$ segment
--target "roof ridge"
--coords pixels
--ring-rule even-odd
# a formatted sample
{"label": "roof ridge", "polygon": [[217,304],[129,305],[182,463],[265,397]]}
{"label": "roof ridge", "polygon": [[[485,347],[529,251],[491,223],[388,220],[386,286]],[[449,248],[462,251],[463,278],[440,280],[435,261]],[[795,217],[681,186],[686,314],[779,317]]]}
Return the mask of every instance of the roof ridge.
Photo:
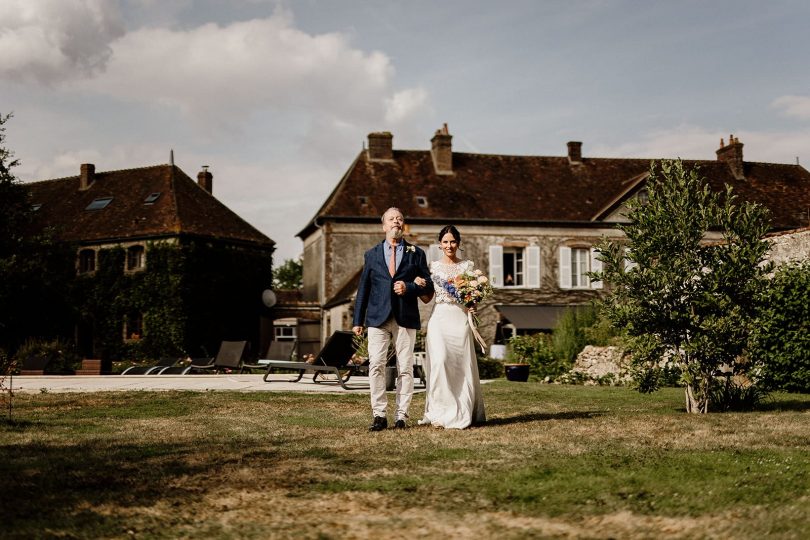
{"label": "roof ridge", "polygon": [[[102,174],[122,172],[127,172],[155,168],[173,166],[170,164],[166,163],[164,164],[159,164],[121,169],[108,170],[100,171],[96,171],[96,174]],[[81,174],[74,175],[47,179],[37,180],[23,183],[30,184],[48,182],[56,181],[79,178]]]}

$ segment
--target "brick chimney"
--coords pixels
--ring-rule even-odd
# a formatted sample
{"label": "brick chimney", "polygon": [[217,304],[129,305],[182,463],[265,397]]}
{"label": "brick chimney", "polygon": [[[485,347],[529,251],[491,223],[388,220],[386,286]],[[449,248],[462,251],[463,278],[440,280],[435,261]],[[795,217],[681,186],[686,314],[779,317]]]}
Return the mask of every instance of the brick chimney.
{"label": "brick chimney", "polygon": [[442,128],[436,132],[431,140],[432,146],[431,152],[435,169],[437,174],[453,174],[452,159],[452,137],[449,133],[447,124],[445,122]]}
{"label": "brick chimney", "polygon": [[389,132],[376,132],[368,134],[368,159],[372,161],[389,161],[393,160],[393,152],[392,143],[393,135]]}
{"label": "brick chimney", "polygon": [[86,164],[80,164],[80,190],[86,190],[92,185],[95,180],[95,168],[94,164]]}
{"label": "brick chimney", "polygon": [[568,158],[570,164],[581,164],[582,160],[582,142],[576,141],[570,141],[567,143],[568,151]]}
{"label": "brick chimney", "polygon": [[199,172],[197,176],[198,181],[198,185],[203,188],[207,192],[212,194],[212,189],[213,175],[208,170],[209,165],[202,165],[202,171]]}
{"label": "brick chimney", "polygon": [[729,136],[729,145],[724,145],[723,139],[720,140],[720,147],[716,152],[718,162],[719,160],[727,163],[731,172],[735,179],[740,180],[744,179],[743,149],[743,145],[733,134]]}

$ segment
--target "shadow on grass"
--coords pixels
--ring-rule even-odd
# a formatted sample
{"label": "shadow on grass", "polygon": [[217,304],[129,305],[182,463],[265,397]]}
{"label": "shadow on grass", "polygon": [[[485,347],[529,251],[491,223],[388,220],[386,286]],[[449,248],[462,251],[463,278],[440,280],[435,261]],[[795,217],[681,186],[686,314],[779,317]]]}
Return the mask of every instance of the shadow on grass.
{"label": "shadow on grass", "polygon": [[755,412],[764,411],[797,411],[801,412],[810,410],[810,400],[790,399],[781,399],[779,400],[767,400],[763,402],[756,407]]}
{"label": "shadow on grass", "polygon": [[603,415],[604,411],[566,411],[568,412],[547,413],[535,412],[506,417],[499,417],[488,419],[484,425],[483,423],[480,427],[494,426],[556,420],[565,420],[588,419],[598,417]]}

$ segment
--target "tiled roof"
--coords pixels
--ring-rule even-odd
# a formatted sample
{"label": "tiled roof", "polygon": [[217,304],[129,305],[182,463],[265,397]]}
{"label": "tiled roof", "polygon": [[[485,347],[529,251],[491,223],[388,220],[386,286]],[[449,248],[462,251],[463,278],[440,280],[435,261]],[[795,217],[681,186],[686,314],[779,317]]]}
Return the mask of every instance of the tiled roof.
{"label": "tiled roof", "polygon": [[[361,153],[316,215],[315,219],[358,220],[376,220],[390,206],[400,207],[408,221],[477,221],[583,223],[598,219],[635,183],[640,188],[639,178],[649,170],[651,159],[599,158],[583,158],[580,163],[570,164],[568,157],[520,156],[452,153],[453,175],[435,173],[431,151],[395,150],[391,161],[369,160],[365,151]],[[730,184],[741,199],[761,203],[771,210],[773,227],[779,229],[807,226],[810,203],[810,172],[797,165],[744,162],[745,179],[736,180],[725,161],[683,161],[687,167],[697,165],[714,189],[722,190],[724,183]],[[314,225],[312,221],[298,235],[303,238],[310,234]],[[428,206],[420,206],[416,197],[425,197]]]}
{"label": "tiled roof", "polygon": [[[79,190],[80,180],[77,176],[31,183],[32,203],[43,205],[35,214],[34,226],[39,229],[49,226],[55,227],[59,238],[66,241],[95,242],[182,235],[192,235],[271,247],[275,242],[253,227],[202,188],[177,167],[172,165],[159,165],[148,167],[95,173],[95,181],[85,190]],[[112,201],[102,210],[85,210],[94,199],[112,196]],[[144,204],[145,199],[152,193],[161,193],[153,204]]]}

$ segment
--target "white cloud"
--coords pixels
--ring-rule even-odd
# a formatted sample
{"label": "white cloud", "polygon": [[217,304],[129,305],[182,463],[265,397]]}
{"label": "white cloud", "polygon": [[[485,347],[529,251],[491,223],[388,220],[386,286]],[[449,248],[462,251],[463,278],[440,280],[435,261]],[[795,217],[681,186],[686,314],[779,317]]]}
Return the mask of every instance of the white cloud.
{"label": "white cloud", "polygon": [[390,124],[396,124],[409,117],[427,106],[428,98],[427,91],[423,88],[404,89],[390,97],[385,99],[386,108],[385,115],[385,121]]}
{"label": "white cloud", "polygon": [[4,0],[0,5],[0,48],[3,52],[3,60],[0,64],[0,76],[11,80],[24,81],[34,80],[48,84],[87,76],[103,70],[111,55],[110,44],[124,32],[118,4],[113,0]]}
{"label": "white cloud", "polygon": [[781,109],[784,115],[805,120],[810,119],[810,96],[785,95],[777,98],[772,102],[771,106],[777,109]]}

